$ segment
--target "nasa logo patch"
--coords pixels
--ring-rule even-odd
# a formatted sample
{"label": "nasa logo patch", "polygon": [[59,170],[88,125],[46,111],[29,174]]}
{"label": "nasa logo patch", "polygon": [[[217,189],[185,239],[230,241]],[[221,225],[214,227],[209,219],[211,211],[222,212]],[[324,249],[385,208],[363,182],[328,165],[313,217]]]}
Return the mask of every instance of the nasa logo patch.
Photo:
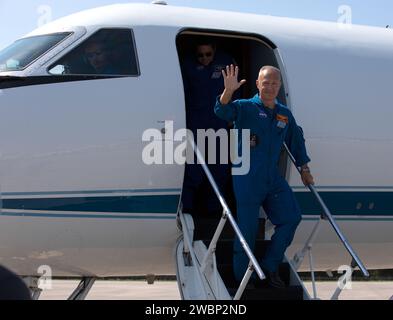
{"label": "nasa logo patch", "polygon": [[259,111],[259,117],[263,118],[267,118],[268,117],[267,114],[261,111],[260,113]]}

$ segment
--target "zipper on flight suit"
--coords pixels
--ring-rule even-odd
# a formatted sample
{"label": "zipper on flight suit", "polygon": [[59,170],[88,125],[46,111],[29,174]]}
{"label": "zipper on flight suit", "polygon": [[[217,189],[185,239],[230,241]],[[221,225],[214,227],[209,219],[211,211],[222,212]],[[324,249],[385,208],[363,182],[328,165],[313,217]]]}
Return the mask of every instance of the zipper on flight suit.
{"label": "zipper on flight suit", "polygon": [[[267,167],[268,171],[267,173],[268,177],[267,181],[269,186],[269,188],[272,182],[271,179],[271,170],[270,172],[271,166],[271,157],[272,151],[271,153],[272,143],[272,125],[273,127],[275,109],[273,110],[269,110],[268,117],[269,115],[269,133],[270,135],[268,153],[268,161]],[[267,108],[266,106],[265,108]]]}

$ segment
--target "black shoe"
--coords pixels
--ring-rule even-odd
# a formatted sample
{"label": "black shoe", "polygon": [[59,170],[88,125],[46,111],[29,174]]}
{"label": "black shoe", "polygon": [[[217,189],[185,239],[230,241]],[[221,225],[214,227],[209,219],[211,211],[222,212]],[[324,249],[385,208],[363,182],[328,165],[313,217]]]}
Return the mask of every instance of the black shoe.
{"label": "black shoe", "polygon": [[266,272],[267,282],[269,285],[271,287],[279,289],[282,289],[286,287],[285,283],[282,281],[280,277],[278,272]]}

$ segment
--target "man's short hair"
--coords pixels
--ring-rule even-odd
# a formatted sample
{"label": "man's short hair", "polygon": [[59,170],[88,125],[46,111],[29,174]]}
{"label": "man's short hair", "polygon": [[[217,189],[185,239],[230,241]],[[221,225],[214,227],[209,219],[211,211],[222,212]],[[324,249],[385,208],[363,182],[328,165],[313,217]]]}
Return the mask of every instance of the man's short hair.
{"label": "man's short hair", "polygon": [[276,67],[268,65],[264,66],[260,69],[258,76],[258,78],[260,74],[266,70],[272,70],[276,71],[279,75],[280,76],[280,80],[282,80],[282,74],[280,69]]}

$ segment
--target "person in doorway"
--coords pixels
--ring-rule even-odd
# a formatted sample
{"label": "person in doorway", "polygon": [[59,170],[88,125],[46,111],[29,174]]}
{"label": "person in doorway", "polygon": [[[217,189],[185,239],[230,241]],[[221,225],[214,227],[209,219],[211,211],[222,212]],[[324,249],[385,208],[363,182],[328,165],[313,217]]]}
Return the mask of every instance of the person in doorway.
{"label": "person in doorway", "polygon": [[[208,39],[203,39],[196,44],[193,55],[187,57],[183,63],[182,68],[185,91],[187,128],[191,130],[196,142],[198,129],[211,129],[215,132],[222,129],[227,130],[228,126],[227,121],[221,119],[215,115],[214,111],[215,101],[217,96],[224,88],[222,72],[226,65],[234,63],[234,59],[228,54],[217,49],[215,43]],[[186,164],[182,196],[183,212],[193,213],[196,206],[195,200],[198,192],[202,192],[206,202],[208,216],[213,216],[222,209],[218,199],[207,181],[207,178],[200,164]],[[220,191],[225,192],[226,185],[230,178],[230,167],[228,163],[220,163],[220,152],[219,143],[217,143],[216,151],[216,163],[207,165]],[[205,159],[209,159],[204,149],[200,151],[205,154]],[[202,188],[207,184],[207,189]]]}

